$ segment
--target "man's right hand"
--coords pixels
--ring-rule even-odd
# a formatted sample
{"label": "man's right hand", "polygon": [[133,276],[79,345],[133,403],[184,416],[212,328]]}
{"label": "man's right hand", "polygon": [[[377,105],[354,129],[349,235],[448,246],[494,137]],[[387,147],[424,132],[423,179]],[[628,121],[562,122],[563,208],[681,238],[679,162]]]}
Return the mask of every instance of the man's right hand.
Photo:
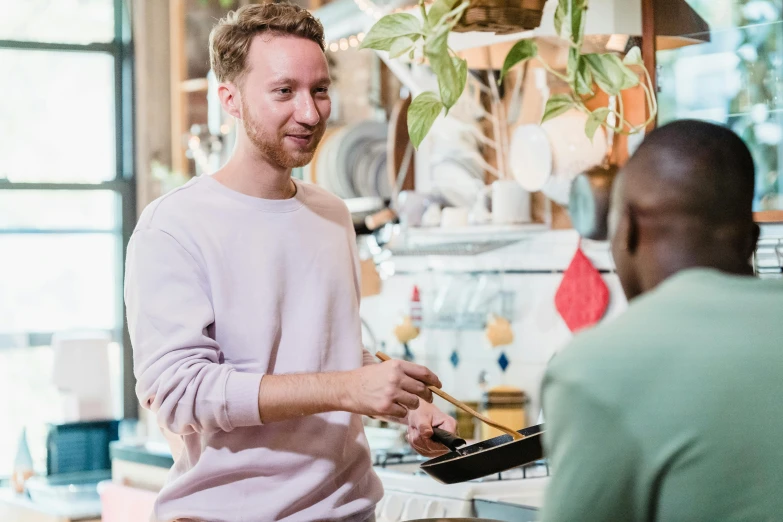
{"label": "man's right hand", "polygon": [[404,418],[410,410],[414,410],[418,407],[420,398],[432,403],[432,392],[426,387],[430,385],[440,388],[441,384],[437,376],[424,366],[398,360],[392,360],[377,364],[372,364],[346,373],[344,384],[344,410],[368,416],[385,416]]}

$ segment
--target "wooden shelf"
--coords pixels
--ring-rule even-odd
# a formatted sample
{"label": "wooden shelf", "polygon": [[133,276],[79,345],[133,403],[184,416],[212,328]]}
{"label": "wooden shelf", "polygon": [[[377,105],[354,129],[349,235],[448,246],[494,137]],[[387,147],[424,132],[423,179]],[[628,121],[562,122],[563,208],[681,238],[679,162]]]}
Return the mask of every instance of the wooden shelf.
{"label": "wooden shelf", "polygon": [[783,211],[774,210],[776,211],[768,211],[754,212],[754,221],[757,223],[783,223]]}

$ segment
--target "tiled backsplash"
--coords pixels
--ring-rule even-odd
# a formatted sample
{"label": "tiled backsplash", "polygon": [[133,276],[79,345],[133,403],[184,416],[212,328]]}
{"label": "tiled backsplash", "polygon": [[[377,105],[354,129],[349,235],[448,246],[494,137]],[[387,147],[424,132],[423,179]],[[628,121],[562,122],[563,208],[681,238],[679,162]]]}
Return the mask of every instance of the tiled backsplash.
{"label": "tiled backsplash", "polygon": [[[480,375],[485,372],[486,388],[502,384],[517,386],[524,390],[530,400],[527,410],[528,424],[535,424],[540,408],[540,386],[547,363],[553,354],[571,339],[572,335],[555,308],[555,294],[563,276],[562,272],[542,273],[507,273],[494,276],[501,279],[497,286],[514,294],[511,322],[515,341],[510,345],[491,348],[483,330],[448,330],[423,327],[419,336],[409,343],[416,362],[427,366],[437,373],[443,384],[443,389],[461,400],[478,401],[481,397]],[[380,295],[366,298],[362,303],[362,317],[372,330],[379,344],[385,343],[384,350],[394,357],[402,357],[403,348],[393,335],[394,326],[408,313],[413,286],[417,284],[422,291],[422,306],[426,312],[439,286],[445,284],[446,276],[438,272],[424,271],[416,273],[396,274],[385,280]],[[608,272],[602,276],[610,289],[610,303],[604,320],[608,320],[627,307],[617,276]],[[498,363],[501,353],[505,353],[510,363],[504,373]],[[480,256],[508,256],[506,249]],[[450,362],[455,349],[460,357],[456,367]],[[447,410],[453,407],[441,403]],[[572,243],[571,256],[576,246]]]}

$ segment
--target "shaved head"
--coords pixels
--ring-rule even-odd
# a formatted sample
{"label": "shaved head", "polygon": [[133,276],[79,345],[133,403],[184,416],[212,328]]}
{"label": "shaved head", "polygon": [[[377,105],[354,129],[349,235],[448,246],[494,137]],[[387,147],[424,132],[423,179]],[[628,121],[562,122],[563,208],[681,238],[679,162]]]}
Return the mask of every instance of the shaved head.
{"label": "shaved head", "polygon": [[755,172],[752,156],[743,141],[729,129],[703,121],[683,120],[661,127],[650,134],[622,170],[614,188],[610,224],[613,254],[623,286],[629,299],[648,290],[680,270],[695,267],[707,267],[734,273],[752,273],[749,263],[759,232],[753,221],[752,207],[754,195]]}

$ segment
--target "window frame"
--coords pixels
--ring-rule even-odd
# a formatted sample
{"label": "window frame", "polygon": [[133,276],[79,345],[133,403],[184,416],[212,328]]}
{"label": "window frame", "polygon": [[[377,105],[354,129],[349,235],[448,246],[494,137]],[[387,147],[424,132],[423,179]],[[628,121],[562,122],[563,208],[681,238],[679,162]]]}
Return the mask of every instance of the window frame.
{"label": "window frame", "polygon": [[[31,51],[47,51],[109,54],[114,60],[114,72],[115,149],[116,159],[115,173],[112,180],[98,183],[14,182],[0,179],[0,190],[44,190],[81,191],[98,190],[111,191],[119,196],[120,206],[118,219],[121,237],[116,283],[119,291],[116,306],[119,315],[117,323],[120,329],[114,331],[115,340],[122,343],[122,390],[123,418],[138,418],[138,407],[134,392],[135,380],[133,373],[132,351],[128,332],[122,286],[124,278],[126,249],[137,220],[136,209],[137,198],[135,165],[134,74],[134,53],[129,0],[112,0],[114,29],[112,42],[82,44],[0,39],[0,49]],[[0,234],[24,235],[45,233],[56,234],[106,234],[106,230],[97,228],[93,230],[81,227],[50,230],[23,228],[0,229]],[[30,332],[29,337],[39,342],[47,343],[55,332]]]}

